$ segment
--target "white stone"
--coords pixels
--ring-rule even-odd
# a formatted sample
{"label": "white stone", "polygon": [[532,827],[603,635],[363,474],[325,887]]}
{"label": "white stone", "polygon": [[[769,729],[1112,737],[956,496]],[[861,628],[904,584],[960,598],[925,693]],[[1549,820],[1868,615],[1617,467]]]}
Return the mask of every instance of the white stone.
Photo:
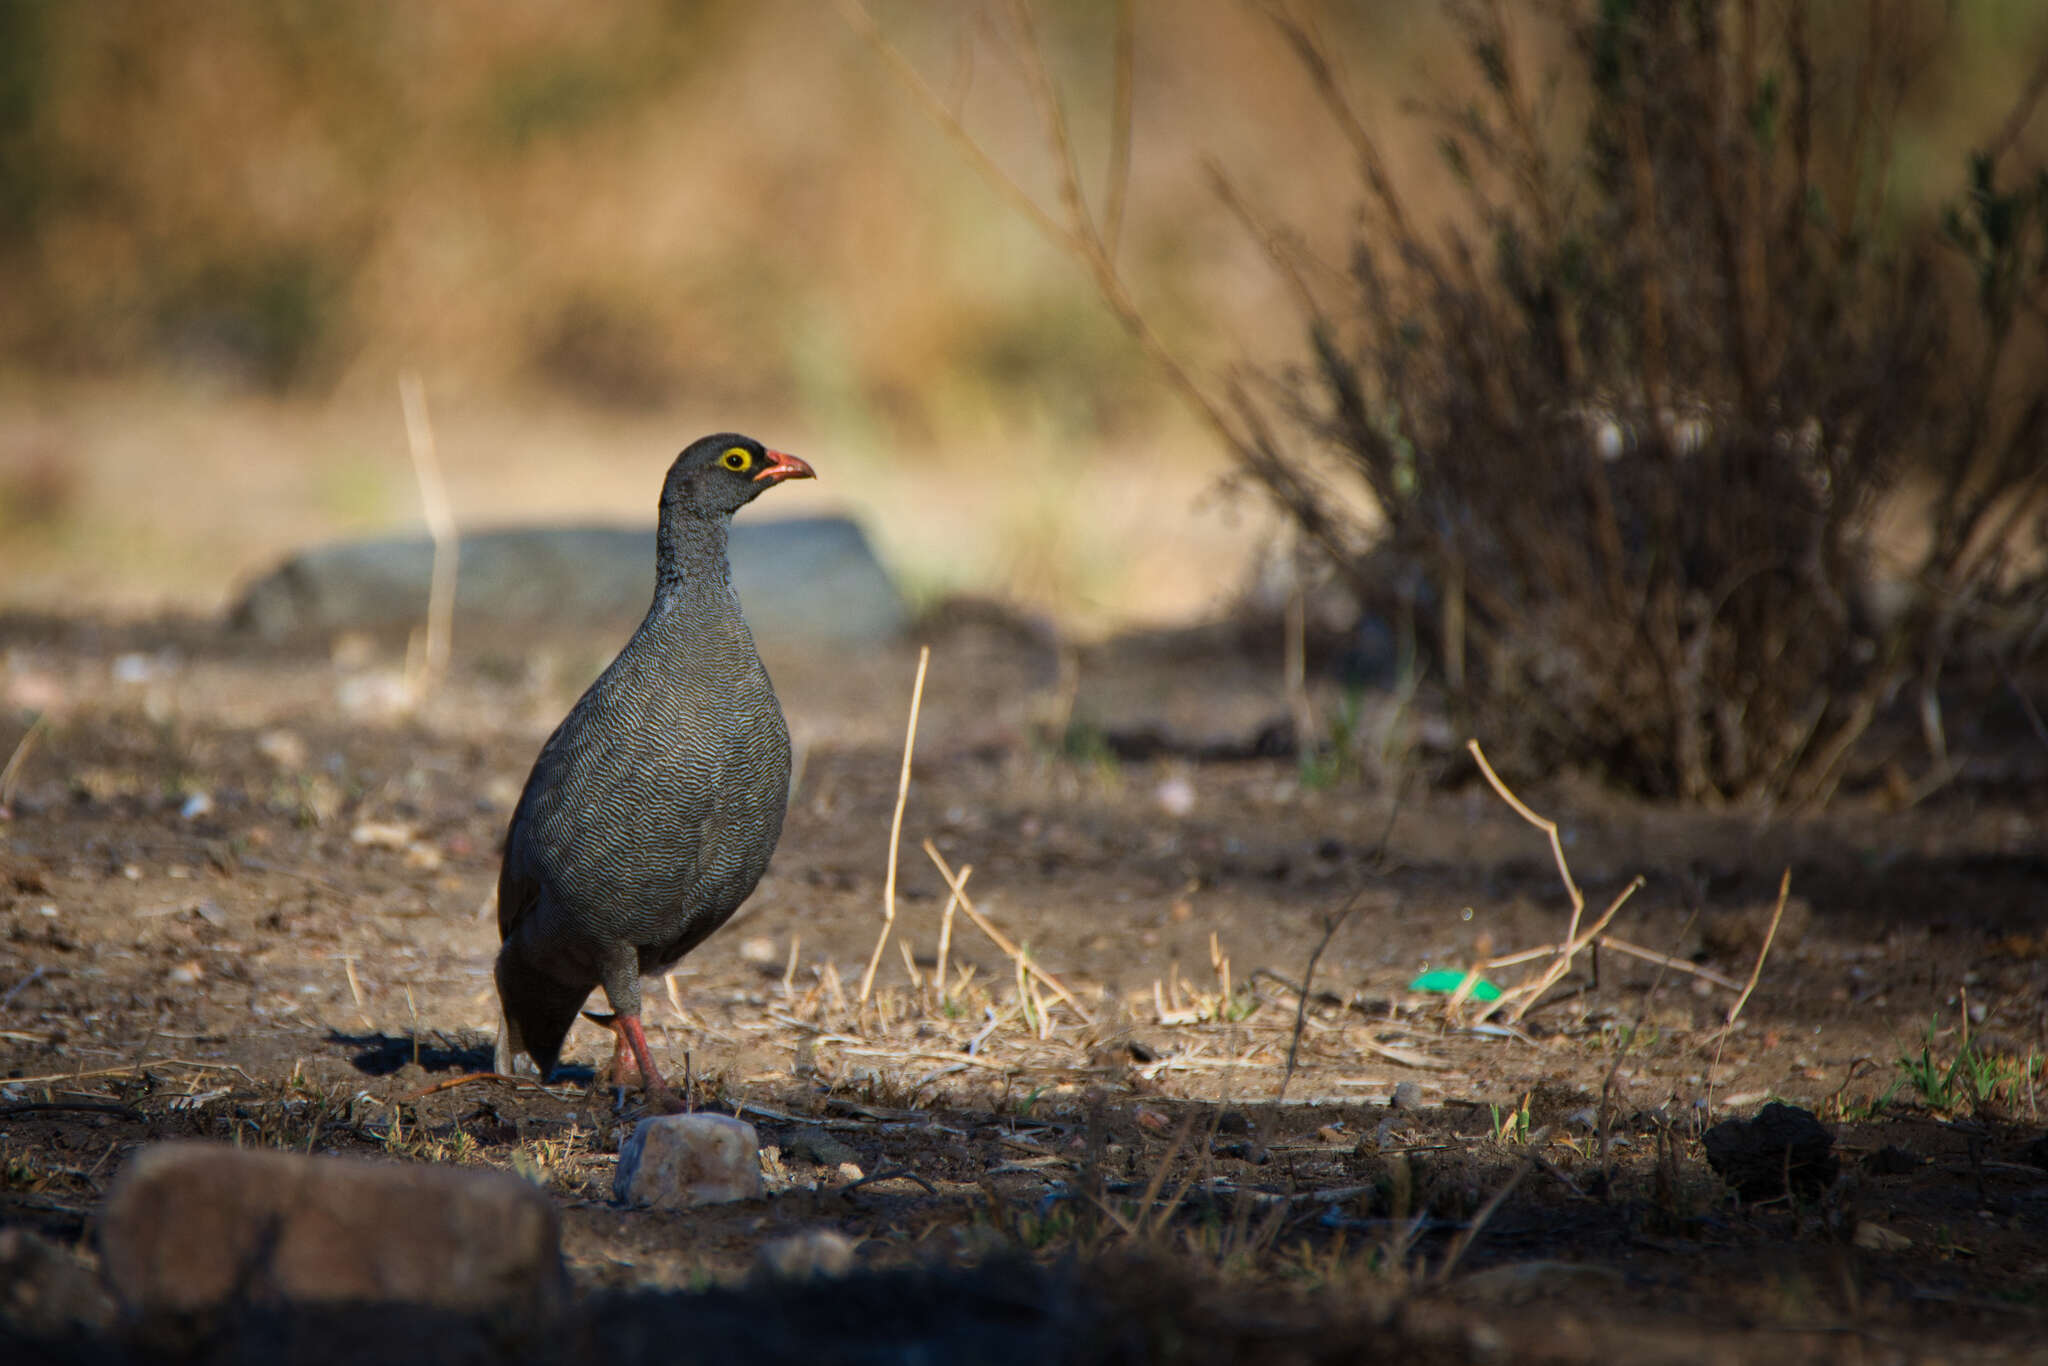
{"label": "white stone", "polygon": [[764,1194],[756,1131],[752,1125],[722,1114],[702,1113],[644,1118],[621,1145],[614,1189],[617,1200],[630,1205],[668,1209],[678,1209],[757,1198]]}

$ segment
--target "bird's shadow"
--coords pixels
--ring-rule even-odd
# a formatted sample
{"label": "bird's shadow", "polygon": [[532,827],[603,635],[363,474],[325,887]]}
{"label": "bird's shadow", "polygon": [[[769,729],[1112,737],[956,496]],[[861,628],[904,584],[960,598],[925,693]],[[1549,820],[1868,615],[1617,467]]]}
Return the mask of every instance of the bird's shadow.
{"label": "bird's shadow", "polygon": [[[489,1035],[470,1032],[455,1035],[433,1030],[418,1036],[416,1053],[414,1036],[377,1033],[350,1034],[331,1029],[327,1037],[328,1044],[356,1050],[350,1060],[355,1069],[367,1075],[380,1077],[395,1073],[415,1061],[427,1073],[490,1071],[494,1061],[494,1041]],[[556,1066],[549,1084],[587,1084],[596,1077],[593,1067],[566,1063]]]}

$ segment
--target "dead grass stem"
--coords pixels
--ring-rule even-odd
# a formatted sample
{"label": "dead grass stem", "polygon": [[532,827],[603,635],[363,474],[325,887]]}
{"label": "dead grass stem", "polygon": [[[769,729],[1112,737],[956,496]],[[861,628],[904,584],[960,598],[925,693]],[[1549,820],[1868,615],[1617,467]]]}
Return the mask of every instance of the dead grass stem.
{"label": "dead grass stem", "polygon": [[[947,979],[953,924],[961,893],[949,886],[948,898],[942,913],[936,962],[932,980],[935,984],[938,996],[937,1004],[943,1007],[947,997]],[[973,872],[973,865],[964,863],[959,871],[959,886],[963,888]]]}
{"label": "dead grass stem", "polygon": [[1763,940],[1747,980],[1729,1011],[1723,1026],[1716,1036],[1713,1063],[1708,1070],[1708,1090],[1710,1105],[1715,1073],[1719,1067],[1727,1041],[1743,1009],[1757,984],[1782,919],[1789,895],[1790,867],[1783,872],[1776,902]]}
{"label": "dead grass stem", "polygon": [[983,915],[965,891],[964,878],[955,872],[930,840],[926,838],[922,847],[958,900],[961,911],[996,944],[998,948],[1017,963],[1019,972],[1034,976],[1064,1001],[1084,1025],[1094,1025],[1093,1017],[1069,989],[1054,976],[1031,960],[1029,956]]}
{"label": "dead grass stem", "polygon": [[407,371],[398,382],[406,426],[409,452],[433,549],[425,634],[416,666],[410,649],[404,690],[409,705],[418,706],[445,675],[452,648],[452,618],[460,555],[459,534],[438,461],[434,436],[422,381],[416,371]]}
{"label": "dead grass stem", "polygon": [[910,704],[897,796],[892,817],[883,896],[883,924],[861,982],[859,1001],[864,1006],[869,1000],[876,971],[895,918],[896,887],[902,824],[910,784],[912,760],[922,696],[930,653],[929,646],[921,646]]}
{"label": "dead grass stem", "polygon": [[10,807],[19,776],[35,742],[48,727],[47,714],[38,714],[28,727],[14,748],[5,767],[0,769],[0,808]]}

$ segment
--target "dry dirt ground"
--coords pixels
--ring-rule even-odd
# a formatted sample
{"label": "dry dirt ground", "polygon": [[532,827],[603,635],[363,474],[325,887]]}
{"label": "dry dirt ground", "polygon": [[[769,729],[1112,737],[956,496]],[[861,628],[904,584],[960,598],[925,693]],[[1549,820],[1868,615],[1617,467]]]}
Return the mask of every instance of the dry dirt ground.
{"label": "dry dirt ground", "polygon": [[[1609,932],[1674,960],[1591,954],[1517,1022],[1409,989],[1418,973],[1559,942],[1570,908],[1547,842],[1481,783],[1447,727],[1380,699],[1319,698],[1372,760],[1311,772],[1258,737],[1284,714],[1272,651],[1213,636],[1109,645],[1062,662],[1029,632],[963,613],[928,623],[932,655],[902,836],[896,926],[865,1004],[859,990],[880,921],[914,646],[831,658],[765,645],[801,753],[794,803],[777,862],[742,916],[649,993],[650,1035],[700,1106],[739,1113],[759,1127],[770,1196],[689,1215],[630,1211],[609,1198],[623,1112],[600,1077],[607,1035],[580,1028],[552,1086],[460,1079],[489,1065],[493,887],[504,822],[539,742],[618,639],[461,641],[451,676],[407,708],[391,642],[259,647],[201,621],[119,626],[48,618],[0,618],[0,798],[0,1215],[91,1258],[96,1205],[138,1144],[172,1135],[518,1170],[558,1197],[572,1275],[593,1322],[697,1333],[815,1320],[814,1359],[910,1359],[860,1347],[955,1332],[954,1360],[1357,1360],[1369,1347],[1414,1360],[2043,1360],[2048,1314],[2048,1181],[2037,1097],[2048,991],[2048,753],[2021,723],[1985,736],[1976,775],[1909,806],[1880,781],[1817,819],[1642,807],[1559,777],[1504,775],[1552,818],[1592,917],[1642,874]],[[1741,1203],[1707,1167],[1699,1134],[1774,1097],[1809,1108],[1833,1129],[1842,1173],[1823,1189]],[[855,1280],[747,1299],[762,1245],[823,1226],[854,1241]],[[968,879],[975,909],[1028,952],[1032,974],[958,911],[943,986],[933,978],[948,897],[925,840]],[[376,1344],[408,1320],[329,1316],[318,1341]],[[1733,1029],[1721,1029],[1759,957],[1785,869],[1792,895]],[[59,1360],[168,1347],[106,1337],[40,1348]],[[1494,971],[1510,987],[1544,962]]]}

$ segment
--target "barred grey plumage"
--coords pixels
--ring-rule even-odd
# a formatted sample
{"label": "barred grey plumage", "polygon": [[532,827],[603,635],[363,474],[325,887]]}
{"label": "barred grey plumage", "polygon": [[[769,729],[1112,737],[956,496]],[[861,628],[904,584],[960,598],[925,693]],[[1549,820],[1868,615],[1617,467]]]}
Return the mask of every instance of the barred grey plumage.
{"label": "barred grey plumage", "polygon": [[773,483],[814,473],[806,463],[734,434],[720,434],[695,441],[673,462],[664,484],[657,541],[657,582],[652,606],[632,639],[558,726],[537,758],[508,830],[499,888],[500,949],[495,972],[503,1013],[495,1067],[509,1073],[522,1052],[546,1075],[592,988],[603,986],[614,1014],[614,1080],[623,1085],[636,1072],[658,1105],[674,1099],[648,1055],[640,1022],[640,977],[665,971],[725,922],[756,887],[778,842],[787,801],[792,756],[782,712],[730,584],[726,548],[732,514]]}

